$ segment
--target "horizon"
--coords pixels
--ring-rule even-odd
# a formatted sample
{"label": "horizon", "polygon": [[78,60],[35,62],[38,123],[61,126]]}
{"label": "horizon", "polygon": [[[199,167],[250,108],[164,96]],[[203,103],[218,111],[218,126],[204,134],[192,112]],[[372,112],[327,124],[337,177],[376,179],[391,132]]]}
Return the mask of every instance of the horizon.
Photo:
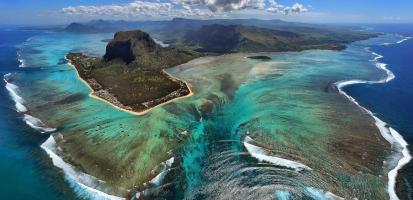
{"label": "horizon", "polygon": [[84,20],[76,21],[77,20],[72,21],[56,23],[34,24],[25,23],[19,24],[20,23],[15,24],[11,23],[0,23],[0,26],[21,27],[43,27],[47,28],[49,27],[66,26],[75,23],[84,24],[95,21],[118,22],[124,21],[125,22],[140,22],[173,21],[174,19],[197,20],[206,20],[204,21],[211,20],[258,20],[267,21],[276,20],[291,23],[300,23],[312,25],[328,25],[351,26],[357,26],[380,25],[409,25],[413,24],[413,20],[412,22],[308,22],[288,20],[280,19],[276,18],[272,19],[264,19],[249,17],[251,18],[224,18],[202,19],[194,18],[174,17],[176,18],[164,19],[159,19],[137,20],[113,19],[106,19],[100,18]]}
{"label": "horizon", "polygon": [[101,19],[106,20],[145,21],[165,21],[175,18],[198,19],[255,19],[268,20],[277,19],[285,21],[321,24],[408,24],[413,23],[413,16],[409,8],[413,7],[413,3],[406,0],[397,3],[385,2],[378,3],[371,0],[360,2],[354,0],[345,2],[335,0],[328,2],[318,2],[314,0],[233,0],[229,1],[183,0],[126,0],[116,1],[105,0],[101,1],[93,0],[74,0],[62,2],[46,1],[33,3],[28,0],[19,0],[11,2],[0,2],[0,25],[60,25],[75,22],[84,22]]}
{"label": "horizon", "polygon": [[245,200],[268,199],[288,200],[301,199],[327,200],[334,199],[365,199],[392,200],[413,199],[413,155],[413,58],[410,54],[413,50],[413,0],[400,0],[396,3],[353,0],[181,0],[37,0],[0,0],[0,73],[2,77],[0,119],[0,199],[93,200],[97,199],[122,200],[164,199],[169,200],[194,199],[241,199]]}

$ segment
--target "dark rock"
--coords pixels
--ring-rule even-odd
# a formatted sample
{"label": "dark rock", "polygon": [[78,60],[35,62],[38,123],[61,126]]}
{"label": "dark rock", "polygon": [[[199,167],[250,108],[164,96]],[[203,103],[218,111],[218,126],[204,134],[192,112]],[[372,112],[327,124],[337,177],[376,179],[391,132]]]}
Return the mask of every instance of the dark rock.
{"label": "dark rock", "polygon": [[155,51],[155,49],[159,49],[160,47],[148,34],[139,30],[134,31],[129,31],[117,32],[114,37],[114,39],[110,41],[106,48],[106,53],[103,58],[108,61],[119,58],[123,60],[124,62],[129,63],[136,59],[136,55],[144,52],[142,51],[151,52]]}
{"label": "dark rock", "polygon": [[262,60],[271,60],[271,57],[265,56],[251,56],[247,58],[253,59]]}

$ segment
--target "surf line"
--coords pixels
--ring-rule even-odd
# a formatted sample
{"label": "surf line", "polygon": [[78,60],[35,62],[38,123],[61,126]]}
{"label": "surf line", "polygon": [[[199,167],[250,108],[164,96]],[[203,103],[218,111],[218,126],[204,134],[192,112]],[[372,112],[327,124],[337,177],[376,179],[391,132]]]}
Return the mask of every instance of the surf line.
{"label": "surf line", "polygon": [[263,148],[252,144],[250,143],[255,141],[251,138],[252,137],[246,136],[243,143],[249,154],[253,157],[257,159],[261,162],[263,161],[279,166],[288,168],[293,169],[298,172],[304,170],[312,170],[311,168],[305,165],[298,162],[277,157],[268,155],[266,150]]}
{"label": "surf line", "polygon": [[[56,153],[58,148],[54,139],[54,135],[50,135],[48,139],[40,146],[48,154],[52,161],[54,166],[58,167],[63,171],[68,180],[75,184],[84,190],[87,194],[93,198],[98,199],[102,199],[119,200],[123,199],[123,198],[107,194],[95,188],[88,186],[92,183],[98,183],[102,184],[102,181],[98,180],[94,177],[85,173],[76,171],[74,167],[66,162]],[[12,83],[13,73],[8,73],[3,76],[3,79],[6,84],[5,86],[11,98],[15,104],[15,108],[17,113],[23,114],[23,120],[27,125],[41,133],[48,133],[56,131],[56,128],[50,128],[45,125],[41,120],[28,114],[27,115],[28,110],[26,106],[24,105],[25,101],[21,95],[20,96],[20,91],[18,86]],[[80,196],[84,195],[78,192],[80,191],[76,191]],[[74,187],[72,183],[70,187]]]}
{"label": "surf line", "polygon": [[[67,163],[59,156],[57,152],[59,147],[57,145],[54,137],[59,135],[52,134],[41,146],[42,149],[45,150],[51,159],[54,166],[61,169],[64,173],[66,177],[66,180],[75,184],[81,189],[88,193],[85,194],[92,199],[118,200],[124,200],[124,198],[108,194],[102,191],[99,187],[105,187],[105,182],[100,180],[93,176],[80,171],[76,170],[76,168],[68,163]],[[80,192],[75,190],[76,194],[77,192],[79,196],[85,195]],[[73,185],[70,187],[74,187]],[[91,186],[94,185],[94,187]]]}
{"label": "surf line", "polygon": [[[54,136],[58,134],[53,134],[43,143],[39,146],[48,154],[51,159],[54,166],[61,169],[64,172],[66,180],[67,180],[72,188],[76,186],[83,191],[75,188],[75,192],[81,197],[85,195],[85,194],[92,199],[123,200],[124,198],[108,194],[104,192],[99,190],[101,186],[104,187],[105,182],[100,180],[93,176],[76,170],[76,168],[63,160],[57,153],[59,148],[56,143]],[[28,114],[29,110],[24,104],[26,103],[25,99],[21,96],[19,87],[13,83],[13,78],[14,74],[10,73],[6,73],[3,77],[4,82],[6,83],[5,87],[15,104],[15,108],[16,112],[23,115],[23,120],[27,125],[41,133],[49,133],[54,132],[58,129],[48,127],[39,119],[33,116]],[[21,54],[17,52],[18,59],[20,63],[19,67],[25,67],[25,62],[23,58],[21,58]],[[96,186],[92,187],[91,185]]]}
{"label": "surf line", "polygon": [[56,131],[56,128],[52,128],[48,127],[39,119],[31,115],[27,114],[28,110],[26,106],[24,105],[25,101],[21,95],[20,96],[20,91],[18,86],[12,83],[12,78],[13,74],[9,73],[3,76],[3,79],[6,84],[5,86],[7,91],[8,91],[11,98],[14,102],[15,104],[15,108],[17,112],[23,114],[23,120],[27,125],[36,130],[42,133],[47,133]]}
{"label": "surf line", "polygon": [[[370,50],[370,47],[365,49],[376,57],[372,61],[376,62],[376,67],[386,72],[386,77],[376,81],[356,80],[348,80],[336,82],[335,84],[339,92],[364,111],[372,117],[375,121],[375,123],[384,139],[388,141],[392,146],[397,148],[401,152],[403,157],[399,159],[398,163],[393,169],[388,172],[388,183],[387,188],[390,200],[399,200],[396,191],[396,182],[398,171],[412,159],[412,158],[407,147],[408,143],[404,139],[401,134],[387,124],[376,116],[375,116],[373,112],[362,106],[352,97],[343,90],[347,86],[357,84],[381,84],[389,82],[395,78],[395,75],[387,68],[387,64],[378,62],[383,56],[377,53]],[[394,44],[399,44],[410,39],[410,36],[403,39]]]}

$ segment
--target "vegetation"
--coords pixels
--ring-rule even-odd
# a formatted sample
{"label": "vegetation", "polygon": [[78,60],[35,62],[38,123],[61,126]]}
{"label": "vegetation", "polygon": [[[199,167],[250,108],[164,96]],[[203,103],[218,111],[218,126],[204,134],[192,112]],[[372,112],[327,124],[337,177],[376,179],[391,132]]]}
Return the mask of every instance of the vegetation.
{"label": "vegetation", "polygon": [[[201,56],[205,53],[260,52],[298,51],[312,49],[320,49],[339,50],[344,49],[346,43],[366,39],[377,35],[375,34],[343,28],[332,27],[324,28],[313,28],[305,24],[284,22],[279,20],[197,20],[175,19],[171,21],[166,21],[134,23],[122,21],[118,22],[111,22],[99,20],[84,24],[73,23],[67,27],[66,31],[92,32],[105,30],[122,29],[133,26],[143,26],[153,31],[158,30],[158,37],[169,38],[170,47],[163,47],[158,44],[145,32],[138,30],[117,32],[109,42],[106,48],[106,53],[103,58],[95,58],[86,56],[82,54],[71,53],[67,57],[75,66],[81,77],[94,89],[94,94],[124,109],[136,111],[142,111],[174,98],[187,95],[190,91],[184,82],[175,79],[164,73],[163,69],[179,65]],[[267,60],[272,59],[264,56],[252,56],[251,59]],[[255,23],[259,26],[242,25]]]}
{"label": "vegetation", "polygon": [[141,31],[117,32],[114,37],[107,46],[105,56],[102,58],[89,57],[80,53],[70,53],[66,56],[76,68],[79,74],[94,90],[94,94],[122,108],[134,111],[143,111],[149,108],[174,98],[187,95],[190,91],[185,83],[166,74],[162,69],[182,64],[202,55],[193,51],[166,47],[162,47],[155,43],[149,35]]}
{"label": "vegetation", "polygon": [[265,56],[250,56],[247,58],[259,60],[265,60],[263,61],[267,60],[271,60],[271,57]]}
{"label": "vegetation", "polygon": [[184,38],[184,42],[187,46],[191,46],[198,51],[205,52],[227,53],[236,52],[268,52],[291,51],[298,51],[310,49],[323,49],[340,50],[345,48],[345,43],[352,42],[358,40],[366,39],[376,35],[362,32],[349,32],[336,35],[329,31],[313,33],[309,32],[305,33],[298,33],[290,31],[283,31],[257,27],[253,26],[231,25],[220,25],[216,24],[212,25],[204,26],[198,30],[194,31],[189,31]]}

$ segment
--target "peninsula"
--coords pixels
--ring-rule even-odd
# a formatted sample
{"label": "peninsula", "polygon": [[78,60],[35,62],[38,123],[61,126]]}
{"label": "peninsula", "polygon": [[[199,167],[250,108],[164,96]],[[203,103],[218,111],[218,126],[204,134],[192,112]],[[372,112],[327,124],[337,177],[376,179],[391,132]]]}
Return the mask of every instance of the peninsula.
{"label": "peninsula", "polygon": [[147,33],[137,30],[135,31],[126,31],[116,33],[114,37],[108,44],[106,48],[106,53],[103,58],[91,57],[81,53],[69,53],[66,57],[76,69],[80,77],[90,86],[93,91],[93,96],[110,103],[119,108],[137,114],[142,114],[149,109],[155,106],[166,102],[176,98],[186,96],[191,94],[191,90],[188,84],[169,75],[163,69],[179,65],[187,62],[202,55],[198,52],[170,47],[162,47],[155,42]]}
{"label": "peninsula", "polygon": [[[315,31],[322,35],[307,31],[300,32],[284,31],[240,25],[220,25],[216,24],[201,27],[194,30],[184,30],[185,34],[180,34],[176,31],[172,31],[175,35],[175,43],[167,47],[163,47],[155,42],[148,33],[139,30],[123,31],[117,32],[107,45],[105,55],[101,58],[91,57],[81,53],[69,53],[66,57],[76,69],[79,75],[90,87],[93,91],[91,96],[109,103],[122,110],[137,114],[143,114],[154,107],[180,97],[191,95],[191,90],[188,84],[167,74],[164,69],[180,65],[203,55],[243,52],[253,53],[258,52],[271,52],[298,51],[310,49],[318,49],[341,50],[345,48],[345,44],[353,41],[366,39],[377,35],[372,33],[352,31],[341,33],[341,39],[332,40],[324,31]],[[256,59],[262,59],[266,57],[250,57]]]}

